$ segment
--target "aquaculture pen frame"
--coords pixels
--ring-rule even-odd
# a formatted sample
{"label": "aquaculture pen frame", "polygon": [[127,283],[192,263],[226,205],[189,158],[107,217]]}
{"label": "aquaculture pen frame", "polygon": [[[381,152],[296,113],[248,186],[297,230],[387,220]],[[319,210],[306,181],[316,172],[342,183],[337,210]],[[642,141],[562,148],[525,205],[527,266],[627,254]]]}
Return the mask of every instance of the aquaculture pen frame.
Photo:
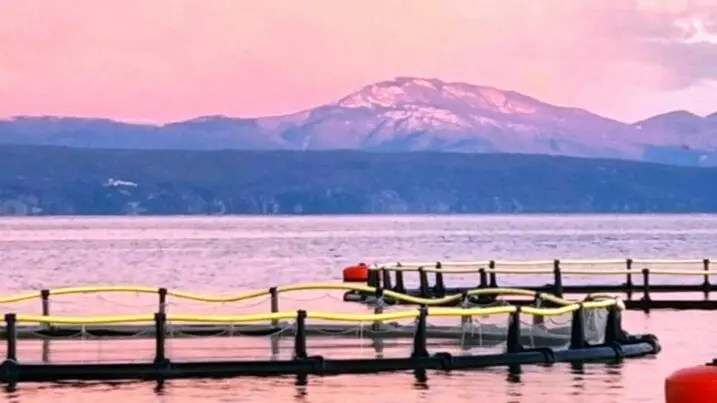
{"label": "aquaculture pen frame", "polygon": [[[327,375],[371,373],[402,371],[477,369],[493,366],[509,366],[514,370],[524,364],[550,364],[562,362],[618,361],[626,358],[639,357],[659,353],[660,346],[656,337],[652,335],[630,336],[623,332],[618,304],[608,307],[604,344],[591,345],[586,342],[583,316],[585,305],[581,303],[573,312],[569,348],[562,350],[547,348],[526,349],[520,343],[520,320],[523,309],[517,307],[511,312],[506,345],[506,353],[486,355],[452,355],[446,352],[430,354],[426,343],[428,308],[420,307],[415,316],[417,320],[412,355],[404,358],[350,359],[333,359],[309,355],[306,344],[306,319],[311,315],[303,310],[296,311],[293,360],[176,362],[172,361],[165,353],[167,314],[162,312],[154,313],[155,339],[155,359],[150,363],[46,364],[24,364],[17,356],[18,335],[17,324],[22,318],[13,313],[5,314],[6,359],[0,366],[0,382],[15,386],[18,382],[96,381],[125,380],[162,380],[179,378],[299,375]],[[266,319],[270,320],[278,315],[267,314]],[[34,316],[25,321],[38,321]],[[58,317],[46,319],[57,321]]]}
{"label": "aquaculture pen frame", "polygon": [[[561,267],[566,262],[559,259],[548,261],[524,262],[502,262],[494,260],[482,262],[400,262],[374,265],[368,269],[367,287],[379,288],[414,297],[429,299],[441,298],[447,295],[463,294],[470,290],[480,289],[501,288],[498,275],[551,274],[553,282],[541,286],[529,285],[511,285],[510,288],[524,289],[542,293],[550,293],[559,297],[571,294],[619,293],[628,296],[624,301],[626,309],[648,311],[656,309],[699,310],[717,310],[717,300],[709,300],[710,293],[717,291],[717,285],[710,282],[710,275],[717,274],[717,270],[711,268],[712,259],[699,259],[651,260],[578,260],[566,261],[571,265],[613,264],[624,264],[626,268],[617,270],[569,269]],[[620,284],[565,284],[564,275],[579,275],[603,277],[624,275],[625,282]],[[477,285],[473,287],[451,287],[446,285],[446,275],[477,273]],[[654,284],[651,280],[653,276],[689,276],[702,278],[701,284]],[[651,264],[698,264],[703,267],[699,270],[671,270],[643,268],[639,269],[633,268],[638,264],[645,266]],[[703,300],[652,299],[653,294],[670,293],[689,293],[699,292],[703,294]],[[407,289],[404,284],[404,273],[417,273],[419,278],[419,287],[415,289]],[[372,293],[361,291],[348,291],[345,295],[345,301],[364,301]],[[515,268],[519,266],[538,266],[552,264],[552,269],[533,269]],[[404,300],[393,300],[389,299],[389,303],[411,303]],[[430,284],[429,273],[434,274],[434,283]],[[637,285],[634,276],[640,276],[642,281]],[[510,303],[525,304],[524,300],[510,301]],[[480,302],[490,302],[494,299],[486,297]],[[641,294],[640,299],[632,299],[637,292]],[[500,268],[501,265],[509,268]]]}

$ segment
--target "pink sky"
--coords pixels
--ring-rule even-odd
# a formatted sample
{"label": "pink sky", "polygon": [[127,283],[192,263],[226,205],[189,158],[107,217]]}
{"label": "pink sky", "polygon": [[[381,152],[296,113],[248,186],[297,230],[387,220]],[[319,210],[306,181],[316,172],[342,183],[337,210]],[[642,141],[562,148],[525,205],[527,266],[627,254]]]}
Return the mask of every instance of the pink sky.
{"label": "pink sky", "polygon": [[240,0],[0,0],[0,115],[63,115],[109,117],[123,120],[164,122],[209,114],[221,114],[244,117],[290,113],[335,100],[367,84],[399,76],[432,77],[515,90],[557,104],[582,107],[613,118],[630,121],[677,108],[704,114],[717,111],[717,0]]}

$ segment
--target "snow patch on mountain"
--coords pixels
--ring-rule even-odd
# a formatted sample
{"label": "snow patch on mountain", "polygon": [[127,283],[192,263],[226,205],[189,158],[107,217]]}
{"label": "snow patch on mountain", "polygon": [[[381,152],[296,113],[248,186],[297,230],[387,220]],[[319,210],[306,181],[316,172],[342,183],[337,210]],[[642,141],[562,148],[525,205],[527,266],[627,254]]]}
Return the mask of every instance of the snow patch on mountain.
{"label": "snow patch on mountain", "polygon": [[[487,86],[480,86],[463,83],[451,83],[433,79],[400,77],[394,80],[382,82],[367,86],[341,99],[333,105],[337,107],[348,108],[356,108],[405,110],[426,107],[423,111],[424,115],[432,111],[439,114],[445,114],[448,110],[453,116],[453,121],[460,125],[465,125],[468,120],[464,117],[458,118],[456,111],[474,115],[490,113],[525,115],[534,115],[543,109],[553,107],[532,98],[513,92]],[[435,118],[440,121],[445,121],[445,116]],[[484,123],[495,124],[494,118]]]}
{"label": "snow patch on mountain", "polygon": [[140,186],[135,182],[121,179],[108,178],[106,182],[102,185],[105,187],[136,187]]}
{"label": "snow patch on mountain", "polygon": [[341,107],[354,108],[395,107],[397,102],[407,95],[404,89],[398,86],[393,86],[387,87],[378,85],[374,85],[366,88],[347,97],[339,101],[337,105]]}

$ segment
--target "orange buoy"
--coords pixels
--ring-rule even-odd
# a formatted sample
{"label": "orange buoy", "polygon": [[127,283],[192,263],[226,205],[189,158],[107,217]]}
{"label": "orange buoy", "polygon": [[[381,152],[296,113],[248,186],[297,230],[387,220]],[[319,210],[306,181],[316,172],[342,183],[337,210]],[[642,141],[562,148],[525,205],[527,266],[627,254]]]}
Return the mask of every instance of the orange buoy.
{"label": "orange buoy", "polygon": [[359,265],[349,266],[343,269],[343,282],[359,282],[366,283],[368,279],[368,274],[369,270],[367,265],[364,263],[357,264]]}
{"label": "orange buoy", "polygon": [[666,403],[717,403],[717,359],[710,364],[682,369],[675,372],[665,379],[665,391]]}

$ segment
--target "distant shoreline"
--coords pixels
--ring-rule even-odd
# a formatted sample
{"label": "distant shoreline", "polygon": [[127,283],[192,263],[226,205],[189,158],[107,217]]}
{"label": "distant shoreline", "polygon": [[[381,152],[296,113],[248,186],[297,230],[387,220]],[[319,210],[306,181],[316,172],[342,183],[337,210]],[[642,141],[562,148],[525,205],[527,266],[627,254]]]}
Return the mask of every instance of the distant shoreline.
{"label": "distant shoreline", "polygon": [[119,218],[136,219],[188,218],[186,219],[201,218],[266,219],[266,218],[279,219],[320,218],[333,218],[337,219],[366,217],[375,218],[417,219],[434,217],[443,219],[450,218],[523,218],[532,217],[536,218],[565,217],[603,217],[607,216],[633,218],[640,216],[649,217],[684,217],[707,216],[717,216],[717,211],[711,212],[677,212],[625,213],[597,212],[593,213],[585,212],[543,213],[462,213],[428,214],[407,213],[403,214],[381,213],[359,213],[353,214],[349,213],[303,214],[226,214],[222,215],[200,214],[181,214],[165,215],[157,214],[135,215],[100,214],[52,215],[0,215],[0,219],[31,218],[52,218],[79,219],[102,218],[115,219]]}
{"label": "distant shoreline", "polygon": [[375,215],[396,216],[451,215],[682,214],[717,214],[717,168],[684,167],[618,160],[518,154],[380,153],[341,151],[306,152],[262,151],[111,150],[44,146],[7,146],[0,146],[0,215],[44,216],[308,216]]}

